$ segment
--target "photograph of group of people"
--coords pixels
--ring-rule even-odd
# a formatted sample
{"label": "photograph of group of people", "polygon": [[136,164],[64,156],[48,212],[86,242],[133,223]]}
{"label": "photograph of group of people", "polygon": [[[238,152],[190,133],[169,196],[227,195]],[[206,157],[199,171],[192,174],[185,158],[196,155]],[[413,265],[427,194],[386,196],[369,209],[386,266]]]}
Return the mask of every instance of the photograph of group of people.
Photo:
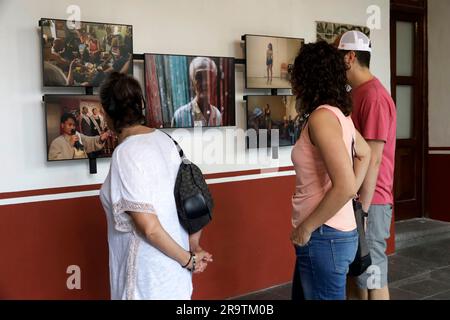
{"label": "photograph of group of people", "polygon": [[114,150],[118,144],[117,137],[110,131],[106,122],[101,104],[97,96],[69,96],[47,95],[45,97],[46,112],[48,160],[51,161],[96,158],[111,157]]}
{"label": "photograph of group of people", "polygon": [[261,130],[267,130],[267,140],[265,146],[270,147],[272,146],[272,130],[276,130],[278,132],[279,140],[279,146],[293,146],[298,139],[301,131],[300,124],[300,120],[296,108],[296,98],[293,96],[247,96],[247,130],[255,130],[258,140],[258,145],[259,147],[263,146],[263,142],[259,140]]}
{"label": "photograph of group of people", "polygon": [[250,89],[291,89],[290,76],[294,60],[304,43],[303,39],[264,36],[245,35],[246,51],[246,87]]}
{"label": "photograph of group of people", "polygon": [[235,126],[235,71],[234,58],[151,54],[145,54],[145,78],[147,103],[146,112],[148,125],[157,128],[181,128]]}
{"label": "photograph of group of people", "polygon": [[72,86],[81,86],[98,87],[109,74],[114,71],[131,74],[133,70],[133,52],[132,27],[125,25],[104,24],[96,23],[81,23],[70,25],[65,20],[41,19],[43,66],[43,85],[47,87]]}

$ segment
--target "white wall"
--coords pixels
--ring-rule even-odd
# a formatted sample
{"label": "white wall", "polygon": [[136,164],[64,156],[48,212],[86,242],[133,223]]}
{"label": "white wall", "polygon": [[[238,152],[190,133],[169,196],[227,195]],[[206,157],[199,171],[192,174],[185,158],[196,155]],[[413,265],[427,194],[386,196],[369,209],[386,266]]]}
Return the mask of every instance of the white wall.
{"label": "white wall", "polygon": [[[366,7],[376,4],[380,6],[382,13],[382,29],[372,31],[374,51],[373,70],[386,86],[390,89],[389,22],[389,0],[222,0],[138,0],[122,1],[100,0],[0,0],[0,42],[3,47],[0,51],[1,71],[0,81],[1,153],[0,192],[4,192],[101,183],[107,175],[109,160],[99,160],[98,175],[89,175],[87,162],[68,162],[46,163],[44,111],[41,99],[43,93],[82,93],[82,90],[74,89],[45,90],[41,89],[40,44],[37,24],[40,17],[67,18],[66,9],[71,4],[80,5],[82,12],[82,20],[130,24],[134,25],[134,53],[150,52],[233,56],[243,59],[244,53],[239,40],[243,34],[270,34],[289,37],[302,37],[308,42],[316,40],[315,20],[341,22],[365,26],[367,20]],[[239,127],[245,127],[245,110],[243,102],[244,88],[244,68],[238,66],[236,76],[237,122]],[[204,164],[200,165],[206,173],[243,170],[262,167],[258,164],[234,165]],[[280,161],[266,164],[268,166],[290,166],[290,148],[280,150]],[[181,143],[186,149],[195,144],[197,149],[209,144],[202,144],[186,136]],[[216,130],[207,130],[211,138],[217,138]],[[142,77],[141,65],[137,65],[136,76]],[[268,93],[252,90],[249,94]],[[229,150],[221,150],[227,155],[234,154]]]}
{"label": "white wall", "polygon": [[428,22],[429,34],[429,96],[429,141],[430,147],[450,147],[450,48],[450,1],[432,0],[428,2],[429,18]]}

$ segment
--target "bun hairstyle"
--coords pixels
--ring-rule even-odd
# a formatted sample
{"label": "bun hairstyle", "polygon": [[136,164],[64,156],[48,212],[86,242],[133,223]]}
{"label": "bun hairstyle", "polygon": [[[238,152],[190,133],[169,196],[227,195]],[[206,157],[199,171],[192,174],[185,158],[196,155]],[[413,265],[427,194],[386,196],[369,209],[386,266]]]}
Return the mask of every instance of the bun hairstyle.
{"label": "bun hairstyle", "polygon": [[108,117],[113,121],[114,131],[120,134],[123,128],[146,123],[144,114],[145,108],[145,103],[141,87],[137,80],[130,76],[116,72],[113,72],[104,82],[100,89],[100,95],[101,103]]}

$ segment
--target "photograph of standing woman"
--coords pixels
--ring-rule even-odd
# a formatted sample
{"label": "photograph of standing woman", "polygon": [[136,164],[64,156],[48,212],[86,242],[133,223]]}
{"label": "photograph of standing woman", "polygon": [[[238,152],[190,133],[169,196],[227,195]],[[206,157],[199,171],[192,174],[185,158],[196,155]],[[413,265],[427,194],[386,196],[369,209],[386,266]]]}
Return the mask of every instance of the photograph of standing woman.
{"label": "photograph of standing woman", "polygon": [[268,48],[266,54],[267,75],[267,84],[271,84],[272,83],[273,73],[273,47],[272,43],[269,43]]}
{"label": "photograph of standing woman", "polygon": [[251,89],[291,89],[291,87],[289,71],[293,64],[295,59],[304,43],[304,39],[300,38],[272,37],[270,36],[246,35],[245,38],[246,64],[246,88]]}

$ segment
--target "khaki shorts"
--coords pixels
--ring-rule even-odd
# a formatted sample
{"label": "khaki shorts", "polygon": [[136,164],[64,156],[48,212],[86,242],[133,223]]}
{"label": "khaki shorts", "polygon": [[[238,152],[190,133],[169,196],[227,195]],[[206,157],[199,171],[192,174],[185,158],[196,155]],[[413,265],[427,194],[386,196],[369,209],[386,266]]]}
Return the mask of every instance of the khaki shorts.
{"label": "khaki shorts", "polygon": [[357,278],[357,284],[359,288],[372,290],[377,289],[382,289],[388,285],[388,258],[386,254],[387,244],[386,240],[390,237],[390,230],[392,218],[392,205],[372,205],[369,210],[367,221],[366,237],[372,260],[372,264],[364,274]]}

